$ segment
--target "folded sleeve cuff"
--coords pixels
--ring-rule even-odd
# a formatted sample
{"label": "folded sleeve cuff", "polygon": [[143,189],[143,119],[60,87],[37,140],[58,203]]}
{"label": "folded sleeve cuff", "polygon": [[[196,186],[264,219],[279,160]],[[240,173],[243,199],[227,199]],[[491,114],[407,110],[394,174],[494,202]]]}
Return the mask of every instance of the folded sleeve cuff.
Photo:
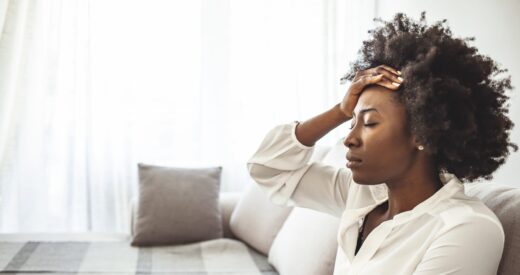
{"label": "folded sleeve cuff", "polygon": [[296,134],[296,129],[297,125],[301,122],[297,121],[293,121],[291,127],[291,137],[293,141],[296,145],[302,149],[310,149],[314,147],[315,146],[307,146],[303,144],[297,139]]}

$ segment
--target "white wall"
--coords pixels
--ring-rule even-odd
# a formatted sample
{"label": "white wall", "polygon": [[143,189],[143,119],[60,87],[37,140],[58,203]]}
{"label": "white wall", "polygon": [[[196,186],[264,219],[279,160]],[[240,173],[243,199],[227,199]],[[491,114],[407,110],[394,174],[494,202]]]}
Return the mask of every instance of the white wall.
{"label": "white wall", "polygon": [[[385,20],[391,19],[395,13],[401,12],[418,19],[422,10],[426,11],[426,18],[429,23],[446,18],[454,36],[462,37],[474,36],[476,39],[472,43],[480,52],[489,56],[509,70],[512,77],[512,85],[517,88],[510,94],[510,117],[516,125],[512,132],[511,140],[520,146],[520,98],[518,94],[520,90],[520,32],[518,28],[520,24],[520,17],[518,13],[520,9],[520,1],[514,0],[485,0],[463,1],[431,0],[416,1],[412,0],[377,0],[375,7],[375,15]],[[511,154],[505,164],[495,172],[493,182],[520,187],[519,173],[520,163],[520,151]]]}

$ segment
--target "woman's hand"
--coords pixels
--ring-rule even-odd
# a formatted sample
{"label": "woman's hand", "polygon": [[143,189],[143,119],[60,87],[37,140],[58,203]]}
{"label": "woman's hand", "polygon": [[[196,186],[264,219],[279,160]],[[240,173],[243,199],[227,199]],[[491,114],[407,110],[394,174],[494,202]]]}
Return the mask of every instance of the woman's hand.
{"label": "woman's hand", "polygon": [[402,82],[403,80],[400,76],[400,72],[386,65],[381,65],[376,67],[356,72],[355,77],[340,105],[340,109],[347,117],[352,118],[353,114],[353,111],[362,92],[367,85],[376,84],[387,88],[391,90],[397,90]]}

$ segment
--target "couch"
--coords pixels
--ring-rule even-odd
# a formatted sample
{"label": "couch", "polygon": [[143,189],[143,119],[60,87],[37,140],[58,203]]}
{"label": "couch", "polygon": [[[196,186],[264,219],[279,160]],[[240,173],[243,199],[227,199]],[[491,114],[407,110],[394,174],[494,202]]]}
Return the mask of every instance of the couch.
{"label": "couch", "polygon": [[[37,272],[41,274],[117,274],[239,274],[324,275],[333,273],[337,249],[336,233],[339,222],[337,218],[313,210],[292,206],[281,206],[272,204],[258,185],[251,181],[244,192],[236,193],[220,193],[219,206],[222,218],[223,238],[182,245],[146,247],[133,247],[128,244],[131,236],[125,235],[101,236],[94,234],[32,235],[0,234],[0,271],[4,274],[20,274]],[[479,198],[495,213],[502,223],[506,234],[505,247],[498,274],[503,275],[520,274],[520,189],[489,182],[466,184],[465,189],[466,194]],[[331,147],[317,145],[311,160],[320,161],[334,165],[343,165],[345,149],[341,141]]]}

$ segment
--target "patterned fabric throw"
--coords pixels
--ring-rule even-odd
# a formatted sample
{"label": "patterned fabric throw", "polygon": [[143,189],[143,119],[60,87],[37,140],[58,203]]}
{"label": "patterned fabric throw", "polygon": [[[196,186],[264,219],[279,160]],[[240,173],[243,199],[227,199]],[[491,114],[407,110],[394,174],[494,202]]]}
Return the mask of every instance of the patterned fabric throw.
{"label": "patterned fabric throw", "polygon": [[35,242],[0,242],[0,274],[51,274],[55,275],[74,274],[116,274],[120,275],[139,274],[192,274],[267,275],[279,275],[267,261],[267,257],[261,254],[239,241],[223,238],[214,240],[183,245],[144,247],[133,247],[127,242]]}

